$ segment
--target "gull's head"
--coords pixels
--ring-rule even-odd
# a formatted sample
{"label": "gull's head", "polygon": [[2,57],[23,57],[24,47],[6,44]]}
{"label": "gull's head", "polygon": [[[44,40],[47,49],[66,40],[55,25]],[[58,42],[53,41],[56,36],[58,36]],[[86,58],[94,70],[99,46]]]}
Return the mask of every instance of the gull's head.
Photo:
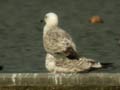
{"label": "gull's head", "polygon": [[47,13],[44,18],[45,24],[46,22],[46,25],[50,26],[54,26],[58,25],[58,18],[57,14],[56,14],[52,12],[48,13]]}

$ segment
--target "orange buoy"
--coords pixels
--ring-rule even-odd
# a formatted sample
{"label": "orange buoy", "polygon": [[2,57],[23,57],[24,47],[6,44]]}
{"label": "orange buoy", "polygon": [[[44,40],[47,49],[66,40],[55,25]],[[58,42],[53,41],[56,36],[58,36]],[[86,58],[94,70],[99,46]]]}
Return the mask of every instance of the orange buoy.
{"label": "orange buoy", "polygon": [[103,19],[99,16],[92,16],[89,20],[90,23],[95,24],[103,23]]}

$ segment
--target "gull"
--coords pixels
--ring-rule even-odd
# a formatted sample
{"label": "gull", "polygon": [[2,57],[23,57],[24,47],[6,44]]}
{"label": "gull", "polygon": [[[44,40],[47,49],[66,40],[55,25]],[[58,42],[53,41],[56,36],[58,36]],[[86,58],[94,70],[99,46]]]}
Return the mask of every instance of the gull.
{"label": "gull", "polygon": [[76,60],[70,60],[67,58],[57,58],[50,54],[47,54],[46,57],[46,68],[49,72],[54,73],[77,73],[84,72],[96,69],[99,69],[103,67],[104,66],[100,63],[95,61],[95,60],[84,57],[79,58],[79,60],[74,59]]}
{"label": "gull", "polygon": [[99,69],[106,69],[110,67],[113,67],[113,63],[102,63],[98,62],[93,59],[88,58],[84,57],[80,57],[79,59],[70,60],[69,58],[65,58],[61,57],[59,58],[52,55],[48,53],[47,52],[45,64],[47,70],[52,73],[76,73],[87,72]]}
{"label": "gull", "polygon": [[51,54],[52,55],[57,56],[61,56],[66,57],[70,59],[78,59],[79,57],[78,52],[76,48],[76,46],[71,37],[66,31],[59,27],[59,22],[57,14],[56,14],[52,12],[48,13],[47,13],[44,18],[45,24],[43,34],[43,44],[46,52]]}

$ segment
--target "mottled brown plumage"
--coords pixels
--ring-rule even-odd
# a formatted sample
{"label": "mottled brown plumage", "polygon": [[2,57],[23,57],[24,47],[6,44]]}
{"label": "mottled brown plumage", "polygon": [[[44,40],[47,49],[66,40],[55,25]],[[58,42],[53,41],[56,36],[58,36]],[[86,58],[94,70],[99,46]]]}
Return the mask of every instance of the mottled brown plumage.
{"label": "mottled brown plumage", "polygon": [[46,23],[45,27],[44,25],[43,41],[44,47],[47,53],[49,53],[53,55],[62,55],[69,58],[70,59],[78,59],[79,56],[78,55],[75,44],[72,39],[70,35],[58,26],[58,24],[55,24],[59,22],[57,21],[52,21],[54,20],[58,20],[56,15],[52,14],[50,14],[46,16],[47,18],[45,19]]}
{"label": "mottled brown plumage", "polygon": [[63,58],[65,57],[61,58],[63,57],[57,58],[50,54],[47,54],[46,59],[46,67],[48,71],[55,73],[61,72],[62,73],[69,73],[78,72],[82,72],[87,71],[93,68],[102,68],[102,65],[98,62],[96,62],[92,59],[87,58],[83,57],[79,58],[79,60],[73,59],[75,60],[70,60],[67,58]]}

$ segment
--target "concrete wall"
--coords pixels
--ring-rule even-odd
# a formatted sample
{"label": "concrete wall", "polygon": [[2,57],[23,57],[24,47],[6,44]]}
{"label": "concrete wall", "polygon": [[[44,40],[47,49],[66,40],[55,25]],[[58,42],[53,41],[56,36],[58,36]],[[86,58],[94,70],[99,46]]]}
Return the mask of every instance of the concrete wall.
{"label": "concrete wall", "polygon": [[92,89],[99,90],[120,90],[119,85],[120,87],[120,74],[118,73],[114,74],[102,73],[93,73],[85,74],[87,73],[79,74],[59,74],[41,73],[1,73],[0,76],[0,90],[32,90],[64,90],[82,90],[94,90]]}

